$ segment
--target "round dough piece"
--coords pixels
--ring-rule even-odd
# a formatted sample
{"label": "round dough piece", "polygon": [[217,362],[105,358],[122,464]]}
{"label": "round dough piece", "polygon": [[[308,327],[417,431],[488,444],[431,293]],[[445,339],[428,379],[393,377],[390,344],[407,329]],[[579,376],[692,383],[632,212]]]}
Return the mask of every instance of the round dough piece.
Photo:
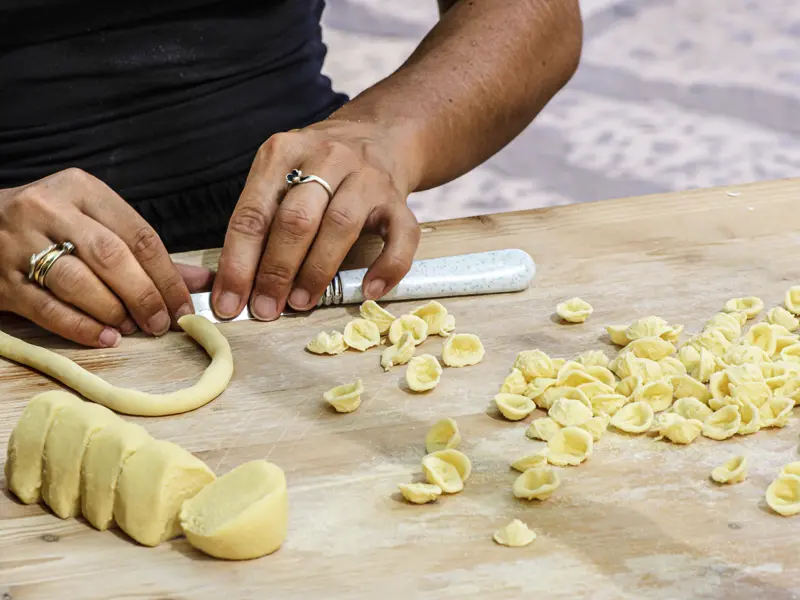
{"label": "round dough piece", "polygon": [[515,421],[523,419],[533,412],[536,407],[535,403],[529,398],[525,396],[512,394],[500,393],[494,397],[494,401],[499,410],[504,417],[509,420]]}
{"label": "round dough piece", "polygon": [[283,471],[272,463],[262,460],[255,460],[241,465],[205,486],[195,495],[184,502],[180,511],[180,525],[189,543],[196,548],[213,557],[231,560],[243,560],[256,558],[272,553],[280,547],[286,538],[288,518],[288,504],[286,480]]}
{"label": "round dough piece", "polygon": [[584,323],[593,312],[592,306],[587,302],[579,298],[575,297],[557,305],[556,310],[557,315],[565,321],[575,323]]}
{"label": "round dough piece", "polygon": [[152,439],[145,429],[135,424],[118,419],[108,425],[92,436],[83,456],[81,471],[81,512],[90,524],[99,530],[107,530],[113,522],[113,509],[116,485],[124,462],[139,448]]}
{"label": "round dough piece", "polygon": [[648,404],[644,402],[633,402],[624,406],[615,413],[610,422],[615,428],[625,432],[638,434],[643,433],[649,430],[653,422],[654,414],[652,407]]}
{"label": "round dough piece", "polygon": [[359,311],[361,317],[374,323],[378,328],[379,334],[386,334],[396,317],[388,311],[380,306],[374,300],[366,300],[360,307]]}
{"label": "round dough piece", "polygon": [[442,359],[445,365],[452,367],[461,367],[474,365],[480,362],[484,358],[485,350],[482,343],[477,335],[466,333],[458,333],[449,337],[444,344],[442,352]]}
{"label": "round dough piece", "polygon": [[748,465],[746,456],[735,456],[727,461],[722,465],[712,470],[711,477],[715,482],[722,484],[732,484],[741,482],[746,478]]}
{"label": "round dough piece", "polygon": [[426,321],[417,316],[408,314],[409,315],[403,315],[393,321],[390,327],[388,336],[391,343],[396,344],[405,332],[410,333],[414,339],[415,345],[419,345],[427,338],[428,332],[428,327]]}
{"label": "round dough piece", "polygon": [[417,392],[427,391],[433,389],[439,383],[442,372],[442,368],[435,356],[428,354],[422,354],[422,355],[414,357],[409,361],[405,376],[407,384],[410,390]]}
{"label": "round dough piece", "polygon": [[361,379],[357,379],[355,382],[338,386],[327,391],[323,394],[323,398],[339,413],[349,413],[354,411],[361,405],[361,396],[365,390]]}
{"label": "round dough piece", "polygon": [[425,439],[426,451],[430,453],[436,452],[442,450],[457,448],[461,442],[461,437],[457,423],[451,418],[444,418],[435,423],[428,432]]}
{"label": "round dough piece", "polygon": [[432,335],[441,334],[447,321],[448,313],[447,309],[440,303],[434,300],[432,300],[427,303],[414,310],[411,314],[423,319],[427,325],[427,334]]}
{"label": "round dough piece", "polygon": [[43,460],[42,499],[56,515],[62,518],[76,517],[81,511],[81,469],[84,453],[92,437],[102,429],[112,423],[118,422],[120,418],[104,406],[87,402],[82,402],[64,408],[58,412],[48,433],[44,448]]}
{"label": "round dough piece", "polygon": [[777,513],[783,516],[792,516],[800,513],[800,476],[784,473],[782,473],[771,483],[767,489],[765,496],[767,504]]}
{"label": "round dough piece", "polygon": [[179,512],[184,501],[192,497],[215,479],[214,473],[200,460],[179,446],[167,441],[152,440],[140,447],[124,464],[118,480],[115,492],[114,517],[120,528],[133,539],[146,546],[155,546],[180,534]]}
{"label": "round dough piece", "polygon": [[7,455],[4,470],[8,488],[25,504],[37,503],[41,497],[43,452],[47,435],[58,412],[67,407],[80,405],[84,402],[72,394],[58,390],[40,393],[29,401],[11,433],[7,448]]}
{"label": "round dough piece", "polygon": [[328,333],[323,331],[317,334],[314,339],[307,344],[306,349],[315,354],[321,354],[336,355],[344,352],[347,348],[342,333],[335,331]]}
{"label": "round dough piece", "polygon": [[557,466],[575,466],[580,464],[586,460],[591,454],[593,449],[593,442],[592,435],[586,431],[577,427],[567,427],[560,430],[548,441],[546,455],[548,462]]}
{"label": "round dough piece", "polygon": [[345,327],[343,337],[347,346],[363,352],[372,347],[377,346],[380,342],[380,333],[377,325],[374,322],[361,318],[351,320]]}
{"label": "round dough piece", "polygon": [[553,469],[549,467],[534,467],[526,470],[516,478],[512,486],[512,490],[515,497],[530,500],[534,499],[539,500],[544,500],[550,497],[560,484],[560,479],[557,472]]}
{"label": "round dough piece", "polygon": [[142,416],[162,416],[187,412],[203,406],[221,394],[229,383],[233,373],[233,360],[230,345],[214,324],[203,316],[191,314],[178,318],[178,325],[205,349],[211,358],[211,362],[197,383],[187,388],[163,395],[145,393],[140,391],[115,387],[99,377],[87,371],[69,359],[52,351],[32,345],[0,331],[0,356],[30,367],[61,382],[86,398],[120,413]]}
{"label": "round dough piece", "polygon": [[422,460],[422,466],[428,483],[439,486],[444,493],[456,493],[462,490],[471,473],[471,462],[465,454],[455,449],[448,449],[426,455]]}
{"label": "round dough piece", "polygon": [[741,424],[741,417],[737,405],[727,405],[716,411],[706,418],[703,425],[702,434],[706,437],[716,440],[723,440],[733,436],[738,432]]}
{"label": "round dough piece", "polygon": [[518,519],[515,519],[504,527],[494,532],[493,538],[496,543],[510,547],[523,547],[528,545],[534,541],[537,537],[535,533],[529,529],[527,525]]}
{"label": "round dough piece", "polygon": [[398,487],[406,500],[414,504],[426,504],[434,501],[442,494],[442,490],[438,485],[421,483],[411,483],[409,484],[399,484]]}

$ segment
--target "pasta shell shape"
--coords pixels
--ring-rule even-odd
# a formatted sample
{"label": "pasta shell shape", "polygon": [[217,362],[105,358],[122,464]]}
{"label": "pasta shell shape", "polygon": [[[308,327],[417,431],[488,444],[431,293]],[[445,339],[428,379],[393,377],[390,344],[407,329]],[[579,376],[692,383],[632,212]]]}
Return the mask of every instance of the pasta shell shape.
{"label": "pasta shell shape", "polygon": [[601,350],[591,350],[581,353],[576,357],[576,361],[586,367],[607,367],[609,363],[609,357]]}
{"label": "pasta shell shape", "polygon": [[560,484],[560,479],[557,472],[551,468],[546,466],[544,467],[536,467],[528,469],[517,477],[512,486],[512,490],[515,497],[528,500],[544,500],[550,497]]}
{"label": "pasta shell shape", "polygon": [[531,350],[518,353],[513,366],[521,371],[525,377],[529,382],[536,378],[551,378],[555,379],[557,375],[557,370],[553,363],[552,359],[545,353],[540,350]]}
{"label": "pasta shell shape", "polygon": [[653,422],[654,416],[654,412],[652,408],[648,403],[642,402],[633,402],[624,406],[612,417],[610,422],[615,428],[628,433],[643,433],[649,430]]}
{"label": "pasta shell shape", "polygon": [[434,300],[432,300],[414,310],[411,314],[423,319],[427,325],[427,335],[435,335],[441,333],[447,319],[448,313],[447,309],[440,303]]}
{"label": "pasta shell shape", "polygon": [[361,405],[361,396],[364,390],[362,380],[358,378],[355,382],[335,387],[327,391],[323,394],[323,398],[338,412],[343,413],[349,413],[354,411]]}
{"label": "pasta shell shape", "polygon": [[664,413],[658,417],[654,427],[660,437],[665,438],[674,443],[686,445],[692,443],[701,433],[703,426],[703,422],[696,419],[687,419],[676,413]]}
{"label": "pasta shell shape", "polygon": [[548,442],[546,455],[549,463],[558,466],[575,466],[581,464],[591,455],[593,447],[593,440],[591,434],[584,430],[577,427],[566,427],[558,431]]}
{"label": "pasta shell shape", "polygon": [[511,467],[518,471],[523,472],[531,468],[546,467],[548,463],[545,455],[541,453],[534,454],[523,456],[511,463]]}
{"label": "pasta shell shape", "polygon": [[712,409],[695,397],[688,396],[677,399],[672,406],[672,411],[677,414],[686,419],[695,419],[702,422],[713,413]]}
{"label": "pasta shell shape", "polygon": [[535,532],[531,531],[526,524],[517,519],[513,519],[509,524],[498,530],[493,534],[494,541],[499,544],[510,547],[523,547],[528,545],[534,541],[537,537]]}
{"label": "pasta shell shape", "polygon": [[463,489],[463,485],[470,477],[472,468],[470,459],[463,453],[454,449],[447,449],[427,454],[422,461],[423,470],[429,483],[439,485],[445,493],[454,493]]}
{"label": "pasta shell shape", "polygon": [[445,318],[440,330],[439,335],[442,337],[447,337],[455,330],[456,326],[455,316],[449,313]]}
{"label": "pasta shell shape", "polygon": [[751,296],[749,297],[734,298],[727,301],[724,306],[725,312],[743,312],[749,320],[753,318],[764,309],[764,302],[758,297]]}
{"label": "pasta shell shape", "polygon": [[676,357],[669,356],[657,361],[660,367],[663,375],[666,378],[678,375],[687,375],[687,370],[684,364]]}
{"label": "pasta shell shape", "polygon": [[708,388],[704,384],[688,375],[674,375],[668,379],[673,388],[673,395],[675,399],[687,397],[695,398],[702,402],[707,403],[712,395]]}
{"label": "pasta shell shape", "polygon": [[345,327],[343,337],[348,347],[361,351],[365,351],[369,348],[376,346],[380,343],[380,333],[376,324],[365,319],[360,318],[350,321]]}
{"label": "pasta shell shape", "polygon": [[610,417],[603,413],[602,415],[593,417],[577,426],[586,431],[591,435],[594,442],[599,441],[604,433],[605,433],[610,422]]}
{"label": "pasta shell shape", "polygon": [[426,339],[428,334],[427,323],[420,317],[408,314],[395,319],[390,326],[388,336],[391,343],[395,344],[399,341],[403,334],[407,332],[411,334],[414,339],[415,345],[419,345]]}
{"label": "pasta shell shape", "polygon": [[461,442],[461,437],[458,426],[455,420],[451,418],[445,418],[440,420],[431,427],[427,433],[425,438],[426,452],[431,453],[436,452],[441,450],[457,448]]}
{"label": "pasta shell shape", "polygon": [[306,346],[307,350],[315,354],[321,354],[336,355],[344,352],[347,348],[342,333],[335,331],[329,333],[322,331],[317,334],[314,339],[309,342]]}
{"label": "pasta shell shape", "polygon": [[741,417],[738,406],[734,405],[727,405],[716,411],[706,418],[703,424],[702,434],[706,437],[716,440],[724,440],[736,434],[741,424]]}
{"label": "pasta shell shape", "polygon": [[552,378],[537,377],[528,383],[522,394],[532,399],[540,406],[539,399],[547,389],[555,385],[556,380]]}
{"label": "pasta shell shape", "polygon": [[606,395],[614,393],[614,388],[598,381],[593,381],[578,386],[578,388],[586,397],[591,402],[594,397],[598,395]]}
{"label": "pasta shell shape", "polygon": [[385,371],[389,371],[393,366],[405,364],[409,362],[413,356],[416,346],[413,336],[409,332],[405,332],[400,338],[397,343],[393,344],[385,349],[382,353],[381,358],[381,365]]}
{"label": "pasta shell shape", "polygon": [[528,384],[524,376],[520,370],[513,367],[511,372],[505,379],[500,390],[501,393],[508,393],[522,395],[526,395],[524,393],[528,385]]}
{"label": "pasta shell shape", "polygon": [[744,481],[747,475],[748,462],[746,456],[735,456],[725,462],[711,471],[711,478],[716,482],[722,484],[732,484]]}
{"label": "pasta shell shape", "polygon": [[774,354],[776,350],[777,340],[777,336],[775,330],[767,323],[759,323],[752,326],[743,339],[743,343],[761,349],[768,357]]}
{"label": "pasta shell shape", "polygon": [[644,402],[650,405],[654,412],[659,412],[667,410],[673,404],[673,388],[672,384],[665,381],[655,381],[639,387],[634,394],[633,400],[636,402]]}
{"label": "pasta shell shape", "polygon": [[398,487],[406,500],[414,504],[423,504],[435,501],[442,493],[442,488],[434,484],[414,483],[408,484],[399,484]]}
{"label": "pasta shell shape", "polygon": [[766,404],[761,406],[759,410],[762,428],[783,427],[787,425],[795,403],[791,398],[777,397],[779,398],[773,398]]}
{"label": "pasta shell shape", "polygon": [[605,328],[612,343],[619,346],[626,346],[630,341],[626,334],[627,326],[623,325],[607,325]]}
{"label": "pasta shell shape", "polygon": [[462,367],[474,365],[478,363],[484,358],[485,352],[484,346],[478,336],[470,333],[461,333],[450,336],[444,344],[442,352],[442,359],[445,365],[452,367]]}
{"label": "pasta shell shape", "polygon": [[628,340],[633,341],[643,338],[661,337],[663,335],[672,331],[672,329],[667,322],[662,318],[653,315],[641,318],[634,321],[628,326],[625,333]]}
{"label": "pasta shell shape", "polygon": [[771,483],[766,492],[765,497],[767,503],[773,511],[783,516],[792,516],[800,513],[800,476],[785,473],[780,475]]}
{"label": "pasta shell shape", "polygon": [[499,410],[504,417],[509,420],[515,421],[523,419],[533,412],[536,407],[535,403],[529,398],[525,396],[513,394],[500,393],[495,396],[494,401]]}
{"label": "pasta shell shape", "polygon": [[766,383],[762,381],[748,381],[737,384],[730,384],[729,387],[730,396],[740,404],[747,401],[758,407],[769,401],[773,395],[772,391]]}
{"label": "pasta shell shape", "polygon": [[676,352],[675,346],[659,337],[641,337],[631,342],[625,349],[629,351],[639,358],[643,358],[658,361]]}
{"label": "pasta shell shape", "polygon": [[604,414],[609,416],[612,416],[629,401],[625,396],[619,394],[615,394],[600,394],[596,395],[590,399],[592,406],[593,415],[598,416]]}
{"label": "pasta shell shape", "polygon": [[442,372],[442,368],[435,356],[424,354],[419,356],[411,358],[406,371],[405,378],[408,386],[412,391],[419,392],[426,391],[434,388],[439,383]]}
{"label": "pasta shell shape", "polygon": [[584,323],[593,312],[593,307],[587,302],[579,298],[575,297],[558,304],[556,308],[556,314],[565,321],[575,323]]}
{"label": "pasta shell shape", "polygon": [[565,398],[560,398],[553,403],[547,414],[551,419],[563,427],[575,426],[580,425],[592,418],[593,414],[592,409],[581,401]]}
{"label": "pasta shell shape", "polygon": [[584,393],[580,389],[572,387],[554,387],[547,388],[542,395],[537,398],[536,405],[545,410],[549,410],[555,401],[561,398],[565,398],[569,399],[578,400],[591,408],[591,403]]}
{"label": "pasta shell shape", "polygon": [[537,439],[545,441],[549,441],[561,428],[559,424],[549,417],[544,417],[532,421],[526,431],[526,436],[532,439]]}
{"label": "pasta shell shape", "polygon": [[794,315],[800,315],[800,286],[792,286],[787,291],[785,295],[784,302],[785,308]]}
{"label": "pasta shell shape", "polygon": [[373,300],[367,300],[360,306],[359,311],[361,318],[371,321],[378,327],[380,334],[386,334],[396,317],[380,306]]}

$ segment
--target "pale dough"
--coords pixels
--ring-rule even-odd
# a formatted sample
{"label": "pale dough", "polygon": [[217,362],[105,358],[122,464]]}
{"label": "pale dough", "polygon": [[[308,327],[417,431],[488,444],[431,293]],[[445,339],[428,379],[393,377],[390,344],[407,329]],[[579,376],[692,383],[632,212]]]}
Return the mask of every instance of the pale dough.
{"label": "pale dough", "polygon": [[494,541],[499,544],[510,547],[523,547],[528,545],[534,541],[537,537],[535,533],[529,529],[527,525],[518,519],[515,519],[502,528],[497,530],[493,535]]}
{"label": "pale dough", "polygon": [[442,337],[447,337],[454,331],[456,327],[455,316],[451,314],[448,314],[445,319],[440,332],[438,333]]}
{"label": "pale dough", "polygon": [[433,300],[419,307],[411,312],[411,314],[423,319],[427,325],[427,335],[434,335],[441,334],[447,321],[448,313],[447,309],[439,302]]}
{"label": "pale dough", "polygon": [[456,493],[462,490],[471,473],[471,462],[465,454],[455,449],[437,451],[427,455],[422,459],[422,466],[428,483],[439,486],[445,494]]}
{"label": "pale dough", "polygon": [[124,462],[137,450],[152,439],[145,429],[135,424],[126,422],[120,419],[115,419],[94,435],[90,439],[82,460],[80,493],[82,514],[92,526],[100,530],[108,529],[113,522],[113,509],[116,485]]}
{"label": "pale dough", "polygon": [[667,357],[676,352],[675,346],[671,343],[662,339],[661,337],[640,337],[629,343],[625,350],[633,353],[637,358],[644,358],[657,361]]}
{"label": "pale dough", "polygon": [[615,413],[611,419],[610,424],[621,431],[638,434],[643,433],[649,430],[654,420],[654,412],[652,408],[649,404],[642,402],[633,402],[624,406]]}
{"label": "pale dough", "polygon": [[749,320],[753,318],[764,309],[764,303],[759,297],[743,297],[741,298],[734,298],[729,300],[725,303],[724,310],[729,313],[736,312],[744,313]]}
{"label": "pale dough", "polygon": [[380,342],[380,333],[378,327],[374,322],[361,318],[351,320],[345,327],[343,338],[348,347],[355,349],[363,352],[372,347],[377,346]]}
{"label": "pale dough", "polygon": [[354,411],[361,405],[361,396],[364,390],[363,384],[361,379],[357,379],[355,382],[338,386],[326,391],[323,395],[324,400],[330,404],[338,413],[349,413]]}
{"label": "pale dough", "polygon": [[525,418],[535,410],[536,406],[534,402],[526,396],[504,393],[498,393],[494,398],[494,402],[503,416],[508,420],[517,421]]}
{"label": "pale dough", "polygon": [[592,306],[587,302],[579,298],[575,297],[558,304],[556,308],[556,312],[559,317],[565,321],[575,323],[584,323],[593,312]]}
{"label": "pale dough", "polygon": [[508,393],[520,395],[528,395],[524,393],[528,386],[528,384],[524,376],[520,370],[513,367],[511,372],[505,379],[500,389],[500,393]]}
{"label": "pale dough", "polygon": [[32,345],[0,331],[0,356],[28,366],[61,382],[86,398],[120,413],[142,416],[161,416],[188,412],[206,404],[215,398],[225,390],[233,373],[233,360],[229,343],[213,323],[200,315],[185,315],[178,320],[179,326],[205,349],[211,358],[211,362],[197,383],[188,388],[163,395],[151,394],[135,390],[117,388],[63,356],[46,349]]}
{"label": "pale dough", "polygon": [[215,479],[213,472],[200,460],[179,446],[166,441],[151,440],[139,448],[124,464],[118,479],[115,493],[114,518],[121,529],[133,539],[146,546],[155,546],[180,534],[179,512],[184,501],[192,497]]}
{"label": "pale dough", "polygon": [[239,466],[204,487],[182,504],[179,516],[181,528],[190,544],[210,556],[231,560],[243,560],[256,558],[272,553],[280,547],[286,538],[288,519],[288,501],[285,475],[279,467],[264,460],[255,460]]}
{"label": "pale dough", "polygon": [[683,375],[687,375],[687,370],[684,364],[676,357],[668,356],[658,361],[658,363],[661,368],[662,373],[665,378],[668,378],[672,376]]}
{"label": "pale dough", "polygon": [[537,453],[535,454],[527,455],[520,458],[511,463],[511,467],[516,470],[522,472],[535,467],[545,467],[548,463],[545,455],[541,453]]}
{"label": "pale dough", "polygon": [[593,415],[598,416],[602,414],[612,416],[628,402],[628,398],[621,394],[612,393],[610,394],[599,394],[590,399],[592,406]]}
{"label": "pale dough", "polygon": [[593,415],[593,410],[580,401],[566,398],[560,398],[553,403],[548,412],[548,416],[554,421],[563,427],[575,426],[580,425],[588,421]]}
{"label": "pale dough", "polygon": [[434,355],[424,354],[413,358],[409,361],[405,376],[406,381],[410,390],[417,392],[427,391],[433,389],[439,383],[443,369]]}
{"label": "pale dough", "polygon": [[40,393],[28,402],[19,420],[12,431],[9,439],[4,470],[8,488],[25,504],[37,503],[41,497],[43,455],[46,437],[58,412],[67,407],[80,405],[84,402],[72,394],[58,390]]}
{"label": "pale dough", "polygon": [[740,435],[747,435],[755,433],[761,429],[761,416],[757,407],[749,401],[744,401],[739,408],[739,412],[741,417],[741,423],[737,433]]}
{"label": "pale dough", "polygon": [[396,317],[388,311],[380,306],[374,300],[366,300],[360,307],[359,311],[361,318],[371,321],[377,326],[380,334],[386,334]]}
{"label": "pale dough", "polygon": [[421,483],[411,483],[409,484],[399,484],[398,487],[406,500],[414,504],[425,504],[435,501],[442,493],[442,488],[437,485]]}
{"label": "pale dough", "polygon": [[722,484],[732,484],[742,482],[746,478],[748,465],[746,456],[737,456],[730,459],[720,466],[712,470],[711,477],[715,482]]}
{"label": "pale dough", "polygon": [[457,423],[451,418],[444,418],[435,423],[426,434],[425,443],[427,453],[432,453],[441,450],[457,448],[461,442],[461,437]]}
{"label": "pale dough", "polygon": [[576,358],[576,362],[588,367],[594,366],[607,367],[609,363],[609,357],[601,350],[590,350],[581,353]]}
{"label": "pale dough", "polygon": [[557,376],[557,370],[549,356],[540,350],[521,351],[517,355],[513,367],[521,371],[526,380],[530,382],[536,378],[551,378],[555,379]]}
{"label": "pale dough", "polygon": [[413,336],[408,332],[404,332],[395,344],[388,347],[382,352],[381,361],[381,365],[385,371],[391,370],[392,366],[405,364],[409,362],[413,356],[416,345]]}
{"label": "pale dough", "polygon": [[777,513],[783,516],[792,516],[800,513],[800,476],[786,473],[782,473],[768,486],[765,496],[767,504]]}
{"label": "pale dough", "polygon": [[415,345],[419,345],[427,338],[428,332],[428,327],[426,321],[419,317],[414,315],[404,315],[394,320],[389,329],[389,339],[392,344],[396,344],[405,332],[409,332],[413,336]]}
{"label": "pale dough", "polygon": [[688,397],[692,397],[704,403],[708,402],[712,395],[708,388],[699,381],[688,375],[673,375],[668,379],[673,388],[673,398],[678,399]]}
{"label": "pale dough", "polygon": [[462,367],[474,365],[483,360],[485,353],[484,347],[477,335],[466,333],[452,334],[446,341],[443,346],[442,355],[442,360],[444,364],[450,367]]}
{"label": "pale dough", "polygon": [[577,427],[566,427],[555,433],[547,443],[546,456],[549,463],[558,466],[575,466],[581,464],[591,455],[593,448],[593,442],[592,435],[586,431]]}
{"label": "pale dough", "polygon": [[696,398],[690,396],[686,396],[676,400],[672,407],[672,411],[686,419],[695,419],[703,422],[713,411],[708,406]]}
{"label": "pale dough", "polygon": [[44,447],[42,471],[42,499],[56,515],[62,518],[76,517],[81,511],[81,469],[84,453],[92,437],[106,426],[116,421],[120,418],[102,405],[85,402],[63,408],[58,412],[47,435]]}
{"label": "pale dough", "polygon": [[610,422],[610,417],[605,414],[601,414],[601,415],[593,417],[578,426],[591,434],[594,442],[599,441],[604,433],[605,433]]}
{"label": "pale dough", "polygon": [[671,408],[673,401],[673,388],[672,384],[662,380],[650,382],[644,385],[635,390],[633,397],[633,402],[643,402],[651,406],[654,412],[661,412]]}
{"label": "pale dough", "polygon": [[315,354],[322,354],[335,355],[340,354],[346,350],[347,346],[344,340],[342,333],[335,331],[328,333],[323,331],[318,333],[306,346],[307,350]]}
{"label": "pale dough", "polygon": [[560,484],[560,479],[557,472],[549,466],[529,468],[517,477],[512,486],[513,495],[518,498],[530,500],[534,499],[539,500],[544,500],[550,497]]}
{"label": "pale dough", "polygon": [[737,405],[727,405],[716,411],[706,418],[703,425],[702,434],[706,437],[716,440],[723,440],[733,436],[737,433],[741,424],[741,417]]}
{"label": "pale dough", "polygon": [[784,304],[787,310],[795,315],[800,315],[800,286],[793,286],[788,289],[785,295]]}
{"label": "pale dough", "polygon": [[688,419],[677,413],[663,413],[657,416],[654,423],[653,428],[658,434],[659,438],[663,437],[676,444],[691,444],[700,434],[703,427],[703,422],[697,419]]}

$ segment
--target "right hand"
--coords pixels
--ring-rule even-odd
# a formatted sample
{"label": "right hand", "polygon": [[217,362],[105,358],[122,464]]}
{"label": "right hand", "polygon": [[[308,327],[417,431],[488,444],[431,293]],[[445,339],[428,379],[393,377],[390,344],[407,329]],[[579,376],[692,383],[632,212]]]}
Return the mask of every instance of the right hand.
{"label": "right hand", "polygon": [[[189,289],[156,232],[135,210],[103,182],[79,169],[69,169],[21,187],[0,190],[0,311],[11,311],[67,339],[90,347],[113,347],[119,344],[121,334],[130,334],[138,328],[151,335],[162,335],[183,315],[193,312]],[[27,279],[30,256],[53,244],[71,241],[76,247],[74,255],[64,256],[55,262],[46,279],[47,290]]]}

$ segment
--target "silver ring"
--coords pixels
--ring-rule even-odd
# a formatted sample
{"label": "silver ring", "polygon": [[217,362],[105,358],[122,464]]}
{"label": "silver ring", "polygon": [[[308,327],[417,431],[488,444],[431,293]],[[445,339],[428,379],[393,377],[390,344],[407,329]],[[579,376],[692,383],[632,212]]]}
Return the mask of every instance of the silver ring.
{"label": "silver ring", "polygon": [[333,197],[334,193],[330,185],[322,178],[315,175],[304,175],[300,169],[295,169],[286,175],[286,180],[290,187],[296,185],[311,182],[317,183],[323,187],[327,193],[330,201]]}

